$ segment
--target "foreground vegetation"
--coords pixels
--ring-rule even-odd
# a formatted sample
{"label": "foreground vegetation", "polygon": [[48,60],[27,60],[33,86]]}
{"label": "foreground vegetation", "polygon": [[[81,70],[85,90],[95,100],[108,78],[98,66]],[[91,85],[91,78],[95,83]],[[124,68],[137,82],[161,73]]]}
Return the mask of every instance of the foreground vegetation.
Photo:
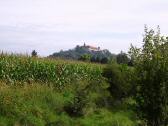
{"label": "foreground vegetation", "polygon": [[96,86],[97,85],[91,83],[89,84],[81,82],[68,86],[61,91],[43,84],[35,83],[31,84],[17,85],[8,85],[2,81],[0,84],[0,114],[1,112],[0,119],[0,126],[11,126],[15,125],[20,126],[24,125],[33,126],[103,126],[101,125],[114,126],[118,125],[121,126],[135,126],[136,124],[134,113],[128,106],[127,102],[119,107],[114,106],[114,108],[108,105],[108,101],[110,94],[105,90],[107,86],[100,83]]}
{"label": "foreground vegetation", "polygon": [[133,126],[137,124],[136,119],[135,113],[130,108],[131,103],[129,99],[121,102],[114,97],[113,98],[108,90],[110,86],[102,75],[105,66],[98,64],[93,64],[81,62],[77,62],[61,60],[44,59],[24,56],[18,55],[8,55],[2,53],[0,56],[0,80],[1,78],[0,87],[0,125],[5,126],[21,125],[36,126],[100,126],[105,125],[110,126],[114,125],[125,126]]}

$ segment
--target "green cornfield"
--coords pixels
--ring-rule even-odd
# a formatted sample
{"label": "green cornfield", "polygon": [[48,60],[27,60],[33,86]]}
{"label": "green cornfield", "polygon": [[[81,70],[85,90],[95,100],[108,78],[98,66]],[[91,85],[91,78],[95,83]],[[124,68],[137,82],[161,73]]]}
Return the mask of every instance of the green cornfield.
{"label": "green cornfield", "polygon": [[85,63],[79,62],[73,62],[62,60],[58,60],[43,58],[33,58],[28,56],[14,55],[9,55],[1,53],[0,56],[0,79],[3,80],[8,80],[6,81],[10,83],[21,82],[30,82],[31,84],[31,81],[40,82],[48,84],[51,83],[57,86],[61,86],[67,84],[69,84],[78,80],[86,80],[101,79],[102,68],[101,67],[103,66],[96,64]]}

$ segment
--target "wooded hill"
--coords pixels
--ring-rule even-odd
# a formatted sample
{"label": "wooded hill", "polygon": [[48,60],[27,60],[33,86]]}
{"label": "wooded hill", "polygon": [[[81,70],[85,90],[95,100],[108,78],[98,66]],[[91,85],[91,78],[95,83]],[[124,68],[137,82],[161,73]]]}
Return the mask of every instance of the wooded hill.
{"label": "wooded hill", "polygon": [[54,53],[48,57],[57,58],[55,57],[59,58],[68,59],[79,60],[82,56],[88,54],[86,55],[90,55],[91,59],[92,60],[96,61],[97,60],[102,60],[104,58],[111,59],[116,57],[116,55],[111,53],[109,50],[105,49],[106,50],[101,50],[100,47],[98,47],[88,46],[84,44],[85,45],[81,46],[77,45],[74,49],[71,49],[66,51],[62,51],[62,50],[59,52]]}

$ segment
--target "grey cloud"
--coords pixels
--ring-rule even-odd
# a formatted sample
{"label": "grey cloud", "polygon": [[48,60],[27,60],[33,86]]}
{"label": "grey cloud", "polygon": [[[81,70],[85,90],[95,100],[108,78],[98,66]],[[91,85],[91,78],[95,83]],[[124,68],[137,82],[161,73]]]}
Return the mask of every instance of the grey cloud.
{"label": "grey cloud", "polygon": [[77,44],[83,44],[84,41],[90,44],[99,45],[103,48],[108,48],[113,52],[117,53],[121,50],[127,51],[129,47],[131,42],[136,45],[140,45],[142,40],[143,27],[145,23],[153,27],[160,25],[164,35],[168,33],[167,26],[168,18],[168,2],[165,0],[140,0],[138,1],[132,0],[80,0],[82,1],[76,0],[9,0],[0,0],[0,50],[14,51],[19,52],[31,52],[32,49],[35,49],[39,51],[40,55],[48,55],[53,52],[58,51],[61,49],[68,49],[73,47]]}

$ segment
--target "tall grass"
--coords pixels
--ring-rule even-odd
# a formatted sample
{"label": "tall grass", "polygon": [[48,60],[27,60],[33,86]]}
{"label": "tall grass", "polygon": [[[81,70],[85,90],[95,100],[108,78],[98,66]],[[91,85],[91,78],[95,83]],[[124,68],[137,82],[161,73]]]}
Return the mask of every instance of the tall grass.
{"label": "tall grass", "polygon": [[76,106],[73,98],[76,98],[76,94],[74,90],[72,91],[68,89],[60,92],[58,92],[53,88],[43,84],[35,83],[32,85],[27,84],[23,86],[9,85],[4,84],[6,83],[0,82],[0,126],[136,126],[136,122],[132,118],[129,113],[129,111],[123,112],[112,112],[105,108],[100,108],[95,106],[95,95],[103,95],[95,92],[91,94],[93,90],[89,89],[90,93],[85,97],[88,97],[87,100],[82,99],[87,103],[83,109],[85,111],[83,116],[78,117],[74,117],[68,114],[66,110],[65,111],[65,106],[69,105],[69,103],[73,103]]}
{"label": "tall grass", "polygon": [[48,125],[53,122],[57,122],[59,115],[65,114],[61,112],[63,108],[67,103],[71,102],[73,98],[73,94],[69,93],[68,95],[64,95],[64,93],[56,92],[55,89],[50,88],[47,86],[36,83],[33,85],[24,85],[24,87],[16,86],[11,86],[5,85],[2,81],[0,84],[0,126],[10,126],[19,125],[19,126],[23,125],[34,126],[41,126]]}

